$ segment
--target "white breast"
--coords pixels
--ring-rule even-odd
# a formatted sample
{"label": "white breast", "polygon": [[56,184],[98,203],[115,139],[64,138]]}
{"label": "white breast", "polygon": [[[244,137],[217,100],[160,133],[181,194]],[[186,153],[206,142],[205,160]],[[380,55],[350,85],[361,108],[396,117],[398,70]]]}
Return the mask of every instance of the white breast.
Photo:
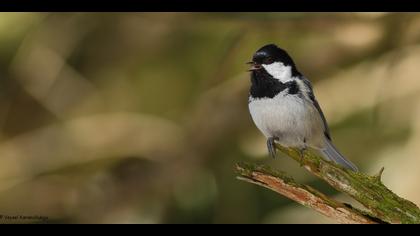
{"label": "white breast", "polygon": [[272,137],[279,137],[279,143],[285,146],[299,147],[303,147],[304,143],[304,139],[309,146],[319,147],[323,146],[323,136],[322,121],[315,107],[310,102],[295,95],[286,95],[285,90],[272,98],[250,99],[249,108],[253,121],[259,129],[267,138]]}

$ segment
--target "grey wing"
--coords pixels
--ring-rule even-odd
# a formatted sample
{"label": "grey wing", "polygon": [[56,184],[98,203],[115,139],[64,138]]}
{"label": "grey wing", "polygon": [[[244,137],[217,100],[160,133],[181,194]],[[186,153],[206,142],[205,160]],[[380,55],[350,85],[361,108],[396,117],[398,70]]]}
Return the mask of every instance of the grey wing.
{"label": "grey wing", "polygon": [[324,132],[325,135],[330,141],[331,139],[329,128],[325,117],[322,111],[320,106],[317,101],[314,94],[311,82],[306,78],[304,77],[302,77],[302,79],[304,83],[308,88],[309,89],[308,94],[308,95],[314,106],[315,106],[319,113],[322,119],[324,126],[325,129]]}

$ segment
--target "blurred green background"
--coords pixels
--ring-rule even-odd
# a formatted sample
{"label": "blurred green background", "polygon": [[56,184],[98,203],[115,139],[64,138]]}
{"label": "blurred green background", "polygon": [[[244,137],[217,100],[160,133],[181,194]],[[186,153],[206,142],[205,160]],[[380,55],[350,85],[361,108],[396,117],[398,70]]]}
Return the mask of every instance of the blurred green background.
{"label": "blurred green background", "polygon": [[[315,93],[329,122],[333,139],[340,150],[364,172],[374,174],[384,165],[383,182],[398,194],[420,205],[420,157],[420,14],[383,13],[125,13],[1,13],[0,21],[0,215],[46,215],[49,223],[335,223],[329,219],[268,190],[235,179],[234,164],[243,161],[263,163],[288,172],[297,179],[341,200],[352,202],[309,174],[295,162],[284,156],[274,159],[268,157],[264,138],[253,124],[248,111],[248,89],[250,84],[245,64],[256,50],[267,43],[275,43],[288,51],[295,60],[300,71],[314,83]],[[12,223],[39,221],[13,220]]]}

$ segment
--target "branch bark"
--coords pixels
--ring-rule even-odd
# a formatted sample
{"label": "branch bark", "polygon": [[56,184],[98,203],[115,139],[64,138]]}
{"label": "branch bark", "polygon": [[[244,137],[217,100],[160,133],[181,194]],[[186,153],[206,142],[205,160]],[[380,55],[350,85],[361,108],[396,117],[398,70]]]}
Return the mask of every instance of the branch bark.
{"label": "branch bark", "polygon": [[320,192],[309,186],[296,183],[292,178],[283,173],[275,173],[264,167],[259,167],[255,169],[251,166],[244,164],[238,164],[236,168],[241,175],[236,178],[265,187],[285,196],[290,199],[310,208],[324,215],[335,219],[341,223],[372,224],[380,223],[373,219],[367,214],[344,204],[329,198]]}
{"label": "branch bark", "polygon": [[310,172],[314,175],[322,179],[334,188],[339,191],[347,194],[359,202],[369,210],[369,212],[364,212],[346,204],[331,199],[309,186],[296,183],[295,181],[284,173],[275,171],[263,166],[257,166],[250,164],[238,164],[236,168],[239,175],[239,179],[266,187],[312,209],[336,220],[341,223],[420,223],[420,210],[415,204],[396,195],[381,182],[381,177],[383,170],[382,168],[377,175],[371,176],[361,173],[357,173],[343,168],[331,162],[325,160],[321,157],[309,150],[305,151],[302,159],[299,150],[291,148],[285,148],[276,144],[277,149],[288,155],[288,156],[297,161]]}

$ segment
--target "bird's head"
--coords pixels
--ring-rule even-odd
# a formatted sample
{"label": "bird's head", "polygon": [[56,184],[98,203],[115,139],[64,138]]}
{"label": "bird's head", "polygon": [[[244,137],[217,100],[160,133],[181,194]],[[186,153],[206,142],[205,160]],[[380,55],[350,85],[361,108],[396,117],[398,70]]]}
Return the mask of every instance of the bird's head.
{"label": "bird's head", "polygon": [[268,44],[256,51],[252,58],[252,62],[248,62],[251,66],[250,71],[255,72],[261,71],[265,71],[274,77],[280,79],[284,77],[290,76],[294,76],[298,73],[294,63],[292,59],[286,51],[280,48],[274,44]]}

